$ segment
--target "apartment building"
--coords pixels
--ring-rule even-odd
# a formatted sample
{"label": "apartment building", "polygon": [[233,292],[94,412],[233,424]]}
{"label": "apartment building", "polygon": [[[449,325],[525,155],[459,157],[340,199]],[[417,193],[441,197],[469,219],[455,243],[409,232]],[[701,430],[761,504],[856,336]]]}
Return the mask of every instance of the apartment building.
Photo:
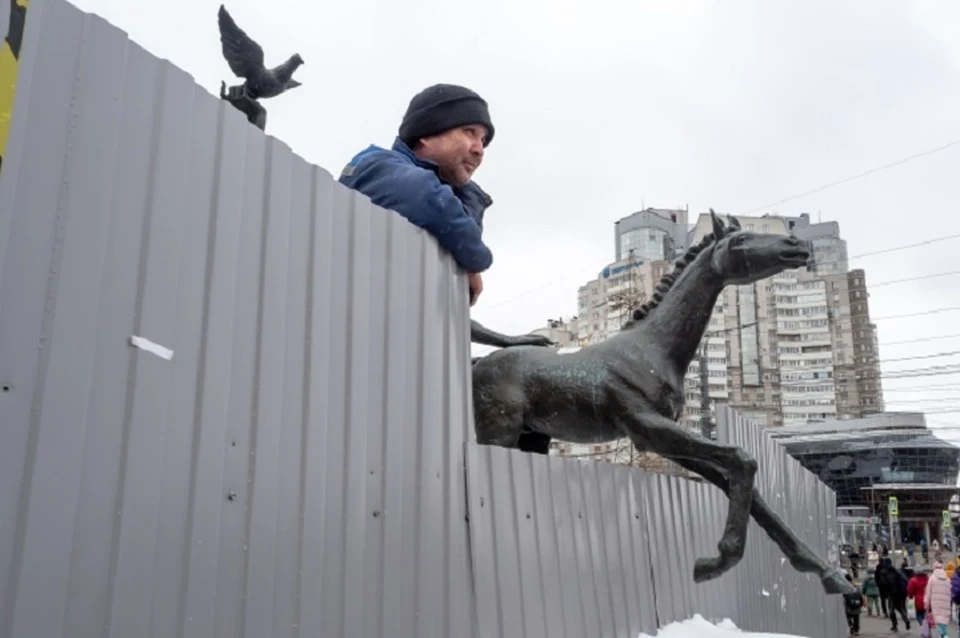
{"label": "apartment building", "polygon": [[[793,217],[768,215],[757,217],[737,216],[744,228],[755,232],[793,234],[813,243],[813,261],[809,268],[794,270],[746,286],[729,286],[719,298],[698,355],[689,367],[686,379],[686,409],[681,423],[699,430],[701,419],[701,360],[707,367],[708,406],[727,402],[749,418],[768,426],[796,425],[818,420],[858,418],[883,411],[876,330],[870,320],[866,276],[862,270],[848,271],[847,247],[836,222],[812,222],[808,213]],[[672,268],[673,259],[713,230],[709,214],[700,214],[692,225],[688,225],[687,210],[650,208],[617,221],[615,225],[615,254],[621,257],[601,270],[598,277],[578,289],[578,316],[562,325],[571,335],[566,344],[584,346],[600,342],[620,329],[633,308],[642,303],[664,273]],[[609,459],[622,458],[629,447],[618,443],[576,452]]]}
{"label": "apartment building", "polygon": [[[727,352],[728,392],[727,402],[749,418],[767,426],[796,425],[819,420],[860,418],[883,410],[875,324],[870,323],[865,274],[862,270],[848,271],[846,242],[841,238],[837,222],[812,223],[806,214],[796,217],[738,217],[744,229],[768,233],[792,233],[813,243],[813,261],[809,268],[790,270],[747,286],[729,286],[723,293],[725,343]],[[690,239],[695,242],[712,229],[709,215],[699,216]]]}
{"label": "apartment building", "polygon": [[649,261],[668,260],[678,253],[686,249],[688,240],[688,209],[664,209],[646,208],[614,222],[615,242],[615,261],[622,261],[632,252],[636,258]]}

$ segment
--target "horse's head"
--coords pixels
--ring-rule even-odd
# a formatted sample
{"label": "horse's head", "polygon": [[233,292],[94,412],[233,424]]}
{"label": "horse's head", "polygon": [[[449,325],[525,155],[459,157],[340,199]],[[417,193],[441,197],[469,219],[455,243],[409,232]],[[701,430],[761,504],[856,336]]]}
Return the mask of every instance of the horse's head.
{"label": "horse's head", "polygon": [[712,251],[711,264],[715,273],[723,279],[726,284],[749,284],[776,274],[785,270],[807,265],[812,255],[812,244],[808,241],[799,239],[792,235],[758,233],[742,230],[738,221],[733,217],[728,217],[731,226],[726,227],[718,216],[711,210],[714,236],[718,238]]}

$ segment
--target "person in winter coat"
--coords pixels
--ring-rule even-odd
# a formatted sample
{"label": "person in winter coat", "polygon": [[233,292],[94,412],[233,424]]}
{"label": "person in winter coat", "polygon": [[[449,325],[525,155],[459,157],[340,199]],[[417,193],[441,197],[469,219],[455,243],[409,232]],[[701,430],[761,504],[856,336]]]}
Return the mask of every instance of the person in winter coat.
{"label": "person in winter coat", "polygon": [[904,578],[907,583],[909,583],[909,580],[912,579],[916,572],[908,565],[906,561],[903,561],[901,564],[900,571]]}
{"label": "person in winter coat", "polygon": [[888,596],[887,607],[892,626],[891,630],[896,631],[898,627],[897,614],[899,613],[907,630],[910,630],[910,620],[906,612],[907,582],[902,572],[893,565],[890,557],[885,557],[877,568],[876,579],[881,591],[881,597],[886,592]]}
{"label": "person in winter coat", "polygon": [[[845,611],[847,621],[850,632],[850,635],[859,635],[860,627],[860,617],[865,600],[863,594],[859,591],[855,590],[849,593],[843,594]],[[853,579],[850,574],[846,574],[847,581],[853,584]]]}
{"label": "person in winter coat", "polygon": [[955,561],[951,558],[945,565],[944,569],[946,574],[947,574],[948,578],[952,579],[956,571],[956,565]]}
{"label": "person in winter coat", "polygon": [[951,579],[951,599],[954,605],[960,607],[960,568],[954,574]]}
{"label": "person in winter coat", "polygon": [[922,626],[926,615],[925,594],[929,578],[925,568],[920,567],[915,575],[908,581],[907,592],[907,597],[914,600],[917,621]]}
{"label": "person in winter coat", "polygon": [[885,617],[889,616],[888,605],[890,593],[889,590],[889,579],[885,572],[884,568],[889,559],[883,556],[879,561],[874,570],[873,575],[878,588],[879,595],[882,614]]}
{"label": "person in winter coat", "polygon": [[868,616],[880,615],[880,592],[874,575],[868,572],[867,576],[862,585],[861,591],[866,598],[867,606]]}
{"label": "person in winter coat", "polygon": [[932,616],[939,629],[941,637],[946,638],[951,614],[951,582],[947,577],[942,565],[939,561],[934,563],[933,573],[928,582],[925,594],[926,609]]}
{"label": "person in winter coat", "polygon": [[373,204],[397,212],[413,224],[432,234],[469,276],[471,306],[482,290],[481,273],[490,268],[494,257],[482,237],[484,215],[493,199],[472,180],[473,174],[481,165],[487,147],[494,137],[494,129],[486,101],[470,89],[458,85],[438,84],[425,89],[413,97],[400,125],[396,139],[390,149],[371,145],[353,157],[343,170],[339,179],[340,183],[369,197]]}
{"label": "person in winter coat", "polygon": [[[493,264],[493,253],[483,239],[484,216],[494,201],[473,179],[474,172],[481,166],[486,149],[494,137],[494,126],[485,100],[469,88],[448,84],[436,84],[421,91],[412,98],[400,124],[393,144],[387,149],[372,144],[354,156],[341,171],[339,183],[366,196],[374,205],[396,212],[412,224],[430,233],[461,268],[468,281],[470,307],[476,303],[483,290],[482,274]],[[488,329],[471,319],[471,342],[500,348],[525,345],[550,346],[553,342],[544,335],[503,335]],[[523,432],[517,445],[521,450],[547,453],[541,436]]]}

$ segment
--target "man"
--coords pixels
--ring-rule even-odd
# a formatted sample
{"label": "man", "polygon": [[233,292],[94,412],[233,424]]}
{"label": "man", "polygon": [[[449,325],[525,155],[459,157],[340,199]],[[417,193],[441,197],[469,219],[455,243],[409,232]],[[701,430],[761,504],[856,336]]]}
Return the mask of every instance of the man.
{"label": "man", "polygon": [[[376,205],[395,211],[417,226],[431,233],[468,275],[471,305],[475,304],[483,290],[482,273],[492,265],[492,252],[482,239],[483,219],[486,211],[492,204],[492,198],[471,179],[482,162],[486,148],[494,137],[495,129],[485,101],[469,88],[448,84],[436,84],[413,96],[399,128],[398,135],[390,150],[372,145],[355,156],[342,171],[339,182],[364,194]],[[552,341],[540,335],[504,336],[471,321],[471,341],[501,347],[521,345],[551,345]]]}

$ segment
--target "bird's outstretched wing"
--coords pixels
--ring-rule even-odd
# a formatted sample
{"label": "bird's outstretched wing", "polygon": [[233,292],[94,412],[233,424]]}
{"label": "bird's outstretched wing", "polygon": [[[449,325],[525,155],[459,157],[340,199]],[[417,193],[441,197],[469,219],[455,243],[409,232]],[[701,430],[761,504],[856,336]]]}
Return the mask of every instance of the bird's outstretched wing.
{"label": "bird's outstretched wing", "polygon": [[264,65],[264,53],[261,47],[240,28],[236,24],[223,5],[221,5],[218,14],[218,19],[223,55],[234,74],[239,77],[247,78],[258,71],[262,70]]}

